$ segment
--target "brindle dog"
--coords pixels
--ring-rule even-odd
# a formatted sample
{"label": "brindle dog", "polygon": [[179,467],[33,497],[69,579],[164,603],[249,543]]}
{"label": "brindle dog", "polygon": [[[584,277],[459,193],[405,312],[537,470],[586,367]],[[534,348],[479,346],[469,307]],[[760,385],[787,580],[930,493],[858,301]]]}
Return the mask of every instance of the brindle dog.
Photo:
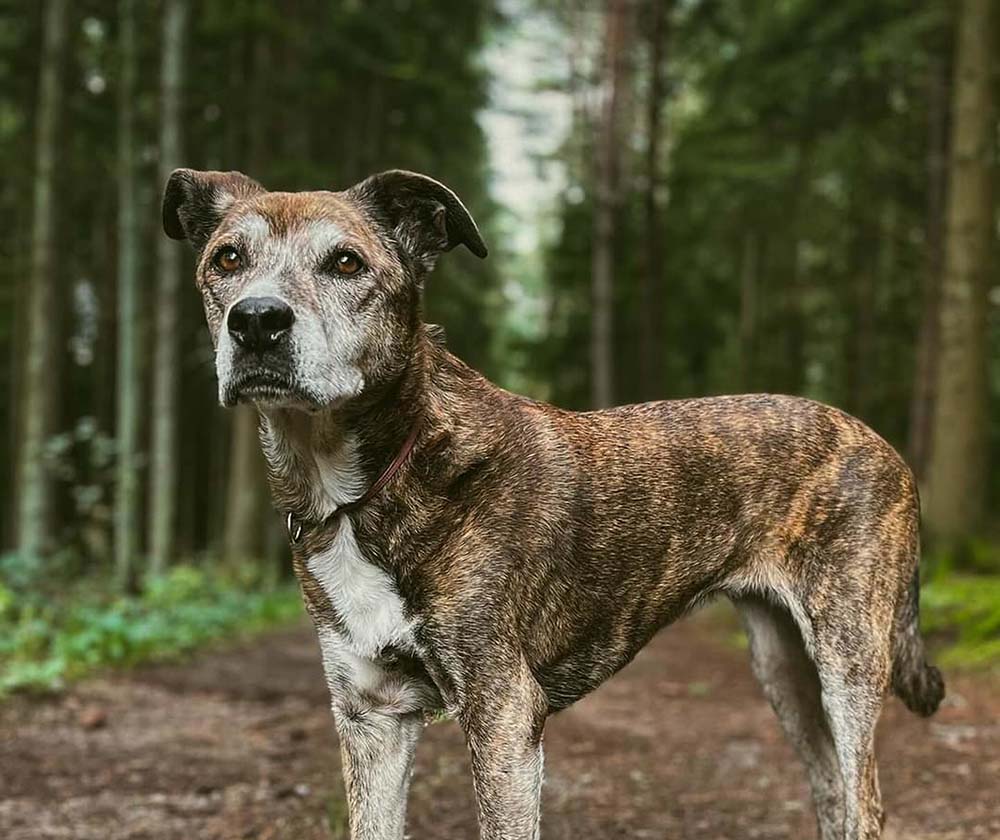
{"label": "brindle dog", "polygon": [[275,503],[288,519],[294,567],[318,633],[342,751],[352,837],[363,840],[401,839],[414,747],[427,715],[443,710],[459,719],[471,752],[483,839],[528,840],[538,838],[543,726],[548,715],[568,706],[621,669],[658,630],[714,594],[729,596],[745,618],[755,672],[808,770],[823,840],[877,839],[884,821],[872,745],[877,718],[889,687],[917,714],[933,714],[945,692],[939,671],[927,664],[918,626],[918,497],[912,474],[894,450],[861,422],[834,409],[799,398],[756,395],[658,402],[576,414],[499,389],[449,353],[421,317],[422,284],[440,253],[461,244],[483,258],[487,249],[468,211],[448,188],[424,176],[397,170],[375,175],[343,192],[271,193],[243,174],[177,170],[167,184],[162,214],[167,235],[190,240],[197,252],[197,280],[215,347],[221,403],[256,405]]}

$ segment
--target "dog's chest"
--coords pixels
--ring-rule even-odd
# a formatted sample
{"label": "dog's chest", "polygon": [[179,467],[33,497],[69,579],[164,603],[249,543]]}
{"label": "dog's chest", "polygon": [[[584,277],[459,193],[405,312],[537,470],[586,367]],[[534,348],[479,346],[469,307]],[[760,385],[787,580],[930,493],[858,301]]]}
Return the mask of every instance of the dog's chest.
{"label": "dog's chest", "polygon": [[441,707],[440,695],[421,664],[413,636],[411,620],[406,617],[403,603],[390,576],[366,560],[359,549],[350,522],[344,519],[328,549],[307,560],[308,570],[323,589],[337,618],[336,625],[319,625],[318,634],[324,666],[334,706],[346,711],[374,708],[397,715]]}
{"label": "dog's chest", "polygon": [[[412,648],[411,622],[406,618],[403,602],[390,575],[367,559],[358,544],[350,519],[344,515],[335,526],[336,530],[329,545],[306,560],[307,569],[322,588],[338,618],[344,642],[356,656],[373,659],[386,647]],[[355,499],[364,492],[364,482],[358,461],[356,443],[350,438],[335,454],[316,457],[319,485],[315,488],[320,508],[330,513],[338,506]]]}
{"label": "dog's chest", "polygon": [[306,566],[326,595],[339,621],[344,642],[356,656],[374,659],[387,647],[412,648],[411,622],[405,617],[404,604],[390,575],[365,559],[358,545],[350,522],[345,516],[339,524],[336,534],[327,548],[307,559]]}

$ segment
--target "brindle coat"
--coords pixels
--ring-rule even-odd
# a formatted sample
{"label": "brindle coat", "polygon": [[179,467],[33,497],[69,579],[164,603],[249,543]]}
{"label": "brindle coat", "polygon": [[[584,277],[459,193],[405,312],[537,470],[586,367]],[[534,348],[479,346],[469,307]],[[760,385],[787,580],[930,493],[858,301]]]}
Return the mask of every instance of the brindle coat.
{"label": "brindle coat", "polygon": [[[944,695],[940,673],[926,663],[918,626],[918,497],[912,474],[890,446],[862,423],[832,408],[792,396],[752,395],[649,403],[587,413],[569,412],[501,390],[447,352],[421,318],[421,286],[438,253],[463,243],[482,257],[487,252],[474,223],[455,195],[431,179],[404,172],[382,173],[342,193],[270,193],[241,174],[176,171],[167,185],[163,208],[166,233],[191,240],[199,255],[197,275],[216,349],[222,402],[255,402],[276,506],[304,529],[291,550],[306,604],[318,630],[342,747],[353,837],[363,840],[403,838],[406,791],[414,746],[425,715],[444,709],[460,721],[471,749],[482,836],[491,840],[538,838],[542,730],[547,715],[566,707],[621,669],[658,630],[710,596],[726,594],[744,614],[756,674],[808,770],[823,840],[877,839],[883,821],[872,739],[884,694],[890,687],[914,712],[931,715]],[[294,310],[295,324],[263,351],[243,350],[225,328],[234,304],[265,293]],[[392,481],[360,510],[326,521],[336,506],[360,497],[398,453],[416,423],[417,445]],[[354,276],[339,276],[330,262],[346,252],[363,266]],[[239,256],[236,270],[220,269],[220,248]]]}

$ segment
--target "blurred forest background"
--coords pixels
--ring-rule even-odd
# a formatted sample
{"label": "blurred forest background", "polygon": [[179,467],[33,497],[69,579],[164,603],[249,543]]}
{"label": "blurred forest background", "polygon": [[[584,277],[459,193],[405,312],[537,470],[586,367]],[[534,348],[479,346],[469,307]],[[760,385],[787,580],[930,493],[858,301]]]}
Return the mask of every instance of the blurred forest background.
{"label": "blurred forest background", "polygon": [[192,278],[192,255],[160,232],[159,199],[166,176],[174,166],[243,170],[273,189],[343,188],[384,167],[424,171],[454,187],[477,217],[492,251],[483,264],[457,252],[444,259],[427,287],[428,319],[444,325],[452,351],[505,386],[573,408],[741,391],[805,394],[856,413],[903,452],[921,481],[929,556],[928,620],[950,640],[974,642],[977,661],[1000,657],[1000,286],[996,278],[997,17],[994,0],[779,0],[464,0],[287,0],[283,1],[4,0],[0,8],[0,346],[3,352],[0,468],[5,476],[0,569],[0,690],[54,683],[86,667],[182,650],[229,629],[294,615],[283,526],[269,506],[251,409],[225,412],[216,403],[212,350]]}

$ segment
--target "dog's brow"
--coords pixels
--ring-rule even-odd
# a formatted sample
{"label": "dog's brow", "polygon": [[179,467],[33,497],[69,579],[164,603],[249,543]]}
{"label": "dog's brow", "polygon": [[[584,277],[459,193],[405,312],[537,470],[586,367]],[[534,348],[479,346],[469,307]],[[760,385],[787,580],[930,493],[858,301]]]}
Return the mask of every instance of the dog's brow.
{"label": "dog's brow", "polygon": [[249,242],[257,241],[267,238],[270,234],[270,227],[267,220],[258,212],[236,215],[232,220],[229,227],[229,233],[243,238]]}
{"label": "dog's brow", "polygon": [[300,227],[299,235],[303,236],[313,248],[331,247],[343,244],[347,238],[342,226],[330,219],[324,218],[307,220]]}

